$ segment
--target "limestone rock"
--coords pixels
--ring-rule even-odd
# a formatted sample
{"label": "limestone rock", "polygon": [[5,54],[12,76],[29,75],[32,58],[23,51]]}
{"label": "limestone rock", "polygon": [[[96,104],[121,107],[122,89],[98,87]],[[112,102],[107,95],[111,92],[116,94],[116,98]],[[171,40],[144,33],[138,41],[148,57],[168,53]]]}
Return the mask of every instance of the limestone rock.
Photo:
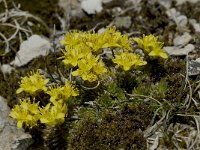
{"label": "limestone rock", "polygon": [[182,56],[186,55],[190,52],[194,50],[195,48],[193,44],[189,44],[187,45],[183,48],[176,47],[174,46],[164,47],[164,49],[169,55],[176,56]]}
{"label": "limestone rock", "polygon": [[187,25],[188,21],[187,17],[185,15],[184,15],[177,16],[177,17],[176,21],[177,19],[177,24],[182,27],[185,27]]}
{"label": "limestone rock", "polygon": [[116,17],[113,22],[114,25],[119,28],[122,27],[127,29],[130,28],[131,24],[131,17],[129,16],[125,16],[127,17]]}
{"label": "limestone rock", "polygon": [[101,12],[102,8],[103,10],[102,5],[102,1],[100,0],[82,0],[81,3],[81,7],[86,13],[91,14],[95,14],[99,12]]}
{"label": "limestone rock", "polygon": [[14,67],[12,67],[8,64],[2,64],[4,65],[0,65],[0,70],[3,74],[7,74],[8,72],[8,74],[11,73],[12,70],[14,70]]}
{"label": "limestone rock", "polygon": [[195,19],[190,19],[189,22],[192,26],[194,28],[195,32],[199,32],[200,34],[200,24],[198,23],[197,22]]}
{"label": "limestone rock", "polygon": [[39,56],[43,56],[48,55],[49,51],[51,47],[51,45],[49,41],[43,38],[38,35],[32,35],[29,39],[23,42],[22,43],[20,46],[20,50],[18,51],[14,60],[10,63],[15,66],[20,67],[27,64],[29,62],[33,59]]}
{"label": "limestone rock", "polygon": [[189,43],[192,38],[192,37],[189,33],[185,32],[182,36],[178,36],[173,40],[174,46],[180,46],[180,47],[184,46]]}
{"label": "limestone rock", "polygon": [[190,75],[191,76],[200,74],[200,58],[195,59],[197,60],[193,60],[189,61],[188,68],[188,75]]}
{"label": "limestone rock", "polygon": [[26,150],[32,143],[32,138],[30,134],[25,133],[23,129],[19,129],[16,127],[16,123],[10,118],[9,117],[10,110],[8,106],[7,105],[6,100],[2,97],[0,95],[0,140],[0,150]]}

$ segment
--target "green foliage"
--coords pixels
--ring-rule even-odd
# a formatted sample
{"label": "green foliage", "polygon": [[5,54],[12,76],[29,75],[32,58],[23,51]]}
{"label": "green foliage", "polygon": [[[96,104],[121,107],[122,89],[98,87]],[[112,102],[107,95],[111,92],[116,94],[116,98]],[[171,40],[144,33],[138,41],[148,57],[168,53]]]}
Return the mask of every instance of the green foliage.
{"label": "green foliage", "polygon": [[128,149],[137,149],[139,150],[146,149],[146,140],[143,136],[142,131],[144,131],[150,122],[153,113],[150,110],[148,106],[143,103],[138,105],[127,105],[118,111],[107,111],[101,114],[100,118],[90,122],[90,118],[85,117],[76,123],[76,127],[73,131],[71,135],[71,139],[69,143],[70,145],[69,149],[73,149],[88,150],[92,149],[97,150],[105,149],[112,150],[119,148]]}

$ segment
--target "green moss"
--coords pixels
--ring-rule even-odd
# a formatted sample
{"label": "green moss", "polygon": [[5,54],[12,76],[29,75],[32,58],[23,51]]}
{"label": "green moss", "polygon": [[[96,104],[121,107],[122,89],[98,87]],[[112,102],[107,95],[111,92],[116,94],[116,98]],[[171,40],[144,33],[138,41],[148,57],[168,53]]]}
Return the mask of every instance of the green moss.
{"label": "green moss", "polygon": [[73,149],[88,150],[92,149],[97,150],[105,149],[108,150],[120,148],[127,149],[137,149],[139,150],[146,149],[146,140],[143,136],[142,132],[138,130],[144,131],[147,127],[149,123],[153,113],[149,110],[148,105],[142,104],[140,105],[134,105],[126,106],[120,111],[114,112],[116,111],[107,111],[100,116],[96,120],[90,121],[90,117],[89,119],[86,118],[76,123],[75,128],[71,134],[70,145],[69,149]]}
{"label": "green moss", "polygon": [[125,90],[126,92],[131,93],[132,93],[132,91],[137,84],[137,82],[135,74],[129,72],[125,72],[123,71],[121,72],[117,72],[116,76],[117,78],[117,83],[118,87],[119,87]]}
{"label": "green moss", "polygon": [[19,84],[18,83],[20,79],[21,73],[15,74],[17,73],[13,72],[10,74],[6,74],[6,76],[5,78],[2,72],[0,72],[0,90],[1,88],[0,93],[0,95],[4,97],[8,102],[8,105],[12,107],[14,105],[18,102],[16,93],[16,89],[19,88]]}

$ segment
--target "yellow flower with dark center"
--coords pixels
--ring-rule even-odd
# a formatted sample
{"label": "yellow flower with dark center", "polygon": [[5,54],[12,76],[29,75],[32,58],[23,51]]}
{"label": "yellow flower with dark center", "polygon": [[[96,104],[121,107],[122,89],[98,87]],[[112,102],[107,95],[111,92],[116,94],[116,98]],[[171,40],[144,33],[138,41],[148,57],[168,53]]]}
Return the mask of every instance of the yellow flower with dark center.
{"label": "yellow flower with dark center", "polygon": [[18,94],[24,91],[25,92],[30,93],[28,94],[34,95],[36,92],[41,91],[46,91],[47,89],[46,85],[49,81],[49,79],[44,79],[44,75],[41,75],[39,70],[38,70],[35,72],[31,71],[30,74],[30,75],[23,77],[20,84],[20,88],[18,89],[17,89],[16,93]]}
{"label": "yellow flower with dark center", "polygon": [[117,66],[120,66],[126,71],[130,70],[133,66],[133,68],[137,68],[138,66],[142,66],[147,64],[147,62],[142,60],[140,56],[136,54],[132,53],[125,52],[117,55],[114,56],[117,58],[113,59],[114,64],[115,63],[119,65]]}

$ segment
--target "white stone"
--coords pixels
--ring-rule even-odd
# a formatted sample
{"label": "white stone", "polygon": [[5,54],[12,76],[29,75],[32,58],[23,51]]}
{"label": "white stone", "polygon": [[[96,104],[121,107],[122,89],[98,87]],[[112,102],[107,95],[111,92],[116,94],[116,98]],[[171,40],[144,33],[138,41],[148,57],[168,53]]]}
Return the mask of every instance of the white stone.
{"label": "white stone", "polygon": [[172,46],[168,47],[164,47],[164,49],[169,55],[176,56],[182,56],[186,55],[190,52],[192,52],[195,48],[193,44],[189,44],[183,48],[179,48],[174,46],[175,47]]}
{"label": "white stone", "polygon": [[21,43],[23,44],[20,45],[20,49],[17,53],[14,60],[10,63],[15,66],[20,67],[27,64],[29,62],[33,59],[39,57],[39,56],[43,56],[48,55],[49,51],[50,51],[51,45],[49,41],[43,38],[38,35],[32,35],[29,39]]}
{"label": "white stone", "polygon": [[188,21],[187,17],[185,15],[181,15],[176,18],[177,22],[177,25],[184,27],[187,25]]}
{"label": "white stone", "polygon": [[100,34],[106,31],[106,29],[104,28],[102,28],[98,30],[97,33]]}
{"label": "white stone", "polygon": [[10,66],[9,64],[2,64],[4,65],[0,65],[0,70],[1,70],[3,74],[8,74],[6,73],[10,74],[12,70],[16,69],[15,68]]}
{"label": "white stone", "polygon": [[117,17],[113,20],[113,24],[117,27],[119,27],[117,28],[123,27],[128,29],[131,25],[132,21],[131,23],[131,17],[129,16],[125,16],[127,17]]}
{"label": "white stone", "polygon": [[171,1],[169,0],[157,0],[157,2],[167,9],[169,9],[171,6]]}
{"label": "white stone", "polygon": [[200,32],[200,24],[198,23],[197,22],[195,19],[190,19],[189,22],[192,26],[194,28],[195,32]]}
{"label": "white stone", "polygon": [[2,97],[0,95],[0,140],[0,150],[26,150],[32,143],[32,138],[30,134],[25,133],[23,129],[19,129],[16,127],[16,123],[10,118],[9,117],[10,110],[8,106],[7,105],[6,100]]}
{"label": "white stone", "polygon": [[189,43],[192,38],[192,37],[189,33],[185,32],[182,36],[177,36],[173,41],[174,46],[182,46],[180,47],[184,46]]}
{"label": "white stone", "polygon": [[190,76],[195,75],[196,75],[200,74],[200,58],[195,59],[197,60],[193,60],[189,61],[188,69],[188,73]]}
{"label": "white stone", "polygon": [[81,7],[86,13],[91,14],[95,14],[99,12],[101,12],[102,8],[103,10],[102,5],[102,1],[100,0],[84,0],[82,1],[81,2]]}
{"label": "white stone", "polygon": [[200,63],[200,58],[197,58],[195,61],[199,63]]}
{"label": "white stone", "polygon": [[172,8],[168,10],[167,9],[166,13],[168,17],[175,21],[176,21],[176,17],[180,15],[180,11],[179,13],[175,8]]}

